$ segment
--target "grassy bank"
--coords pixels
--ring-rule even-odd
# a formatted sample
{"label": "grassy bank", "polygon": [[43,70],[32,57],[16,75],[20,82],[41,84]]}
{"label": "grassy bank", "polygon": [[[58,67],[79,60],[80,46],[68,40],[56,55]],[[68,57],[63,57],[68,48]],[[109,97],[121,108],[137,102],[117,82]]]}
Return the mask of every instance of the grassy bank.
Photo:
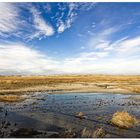
{"label": "grassy bank", "polygon": [[55,90],[73,92],[105,92],[124,93],[140,93],[140,76],[138,75],[133,76],[115,75],[56,75],[54,76],[0,76],[0,93],[24,92],[37,91],[46,91],[50,90],[54,91]]}

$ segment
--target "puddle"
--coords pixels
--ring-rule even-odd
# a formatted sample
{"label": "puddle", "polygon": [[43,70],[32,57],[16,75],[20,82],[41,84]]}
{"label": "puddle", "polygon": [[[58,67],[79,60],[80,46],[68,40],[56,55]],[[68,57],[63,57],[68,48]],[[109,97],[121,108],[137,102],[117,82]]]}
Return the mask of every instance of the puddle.
{"label": "puddle", "polygon": [[[130,129],[120,129],[110,124],[109,121],[111,118],[113,113],[117,111],[121,111],[123,110],[127,111],[135,116],[139,118],[140,114],[140,102],[133,100],[133,104],[131,97],[136,95],[113,94],[95,93],[78,93],[56,94],[41,93],[35,92],[37,93],[30,93],[23,96],[26,96],[26,100],[20,102],[12,103],[8,103],[0,102],[0,110],[1,134],[0,132],[1,137],[16,137],[16,135],[10,135],[16,132],[21,132],[17,130],[23,130],[27,129],[32,133],[37,131],[39,135],[29,135],[29,137],[50,137],[58,133],[70,128],[73,129],[77,134],[84,128],[92,129],[96,129],[99,127],[103,127],[106,131],[108,137],[136,137],[140,137],[140,127],[136,126]],[[79,112],[83,112],[86,116],[86,118],[81,120],[74,115]],[[27,132],[26,137],[28,137],[27,134]]]}

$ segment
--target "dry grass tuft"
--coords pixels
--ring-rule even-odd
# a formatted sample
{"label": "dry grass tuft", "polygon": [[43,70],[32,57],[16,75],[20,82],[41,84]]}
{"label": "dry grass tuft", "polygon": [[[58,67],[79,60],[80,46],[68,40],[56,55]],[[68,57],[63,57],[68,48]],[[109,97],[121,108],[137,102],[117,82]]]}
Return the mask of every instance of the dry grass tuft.
{"label": "dry grass tuft", "polygon": [[101,127],[99,128],[98,128],[93,132],[92,137],[95,138],[103,138],[105,135],[105,130]]}
{"label": "dry grass tuft", "polygon": [[91,134],[91,131],[86,128],[84,128],[81,133],[81,138],[90,138]]}
{"label": "dry grass tuft", "polygon": [[86,117],[84,113],[82,112],[80,112],[76,114],[75,117],[77,117],[81,119],[85,119]]}
{"label": "dry grass tuft", "polygon": [[113,114],[113,116],[111,120],[111,123],[119,127],[120,128],[130,128],[137,124],[138,122],[138,121],[135,117],[131,115],[127,112],[125,111],[120,111],[122,112],[117,112]]}
{"label": "dry grass tuft", "polygon": [[24,100],[26,98],[20,97],[22,96],[12,95],[0,95],[0,101],[3,102],[16,102]]}
{"label": "dry grass tuft", "polygon": [[64,131],[65,132],[60,133],[59,137],[62,138],[72,138],[76,137],[76,133],[70,128]]}
{"label": "dry grass tuft", "polygon": [[98,128],[95,130],[89,130],[86,128],[83,129],[81,133],[81,138],[102,138],[106,135],[105,130],[101,127],[99,128]]}

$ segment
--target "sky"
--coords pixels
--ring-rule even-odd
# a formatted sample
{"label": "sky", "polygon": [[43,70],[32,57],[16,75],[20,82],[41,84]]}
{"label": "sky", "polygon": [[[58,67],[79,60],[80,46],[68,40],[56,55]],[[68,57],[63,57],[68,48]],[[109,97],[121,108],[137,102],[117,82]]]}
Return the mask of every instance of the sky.
{"label": "sky", "polygon": [[134,75],[140,74],[140,3],[85,3],[67,3],[61,2],[27,3],[8,3],[0,2],[0,75],[38,75],[61,74],[136,74]]}

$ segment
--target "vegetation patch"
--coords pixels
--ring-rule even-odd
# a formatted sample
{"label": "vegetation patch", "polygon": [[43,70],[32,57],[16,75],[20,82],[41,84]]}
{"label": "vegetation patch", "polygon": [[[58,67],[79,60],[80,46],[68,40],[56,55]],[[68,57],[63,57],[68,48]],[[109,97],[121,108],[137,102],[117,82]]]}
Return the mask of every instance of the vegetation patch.
{"label": "vegetation patch", "polygon": [[23,96],[15,95],[0,95],[0,101],[3,102],[17,102],[22,101],[26,98],[21,97]]}
{"label": "vegetation patch", "polygon": [[89,130],[86,128],[83,129],[81,133],[81,138],[101,138],[105,137],[106,133],[105,130],[101,127],[98,128],[94,130]]}
{"label": "vegetation patch", "polygon": [[133,116],[129,114],[129,113],[125,111],[120,111],[122,112],[117,112],[113,114],[111,121],[111,123],[115,125],[120,128],[130,128],[137,124],[138,124],[139,121]]}
{"label": "vegetation patch", "polygon": [[[75,85],[74,89],[81,89],[81,87],[87,90],[87,88],[92,89],[96,91],[104,90],[106,91],[113,90],[121,90],[121,94],[122,92],[123,91],[129,93],[140,93],[140,85],[139,83],[140,79],[140,75],[95,75],[56,75],[54,76],[0,76],[0,91],[2,94],[5,90],[6,94],[7,92],[14,93],[12,92],[33,91],[40,91],[53,90],[51,91],[60,90],[64,90],[65,88],[57,88],[61,85],[64,85],[64,87],[66,83],[69,88],[70,86],[72,91],[73,90],[72,86]],[[80,86],[76,86],[79,84],[80,84]],[[91,84],[93,87],[91,88]],[[50,89],[47,88],[50,87]]]}
{"label": "vegetation patch", "polygon": [[38,135],[43,133],[37,131],[32,128],[21,128],[17,130],[12,133],[11,132],[11,136],[13,136],[19,138],[25,138],[25,137],[29,138],[35,136],[33,135]]}
{"label": "vegetation patch", "polygon": [[84,113],[82,112],[80,112],[76,114],[75,117],[82,119],[85,119],[86,117]]}

